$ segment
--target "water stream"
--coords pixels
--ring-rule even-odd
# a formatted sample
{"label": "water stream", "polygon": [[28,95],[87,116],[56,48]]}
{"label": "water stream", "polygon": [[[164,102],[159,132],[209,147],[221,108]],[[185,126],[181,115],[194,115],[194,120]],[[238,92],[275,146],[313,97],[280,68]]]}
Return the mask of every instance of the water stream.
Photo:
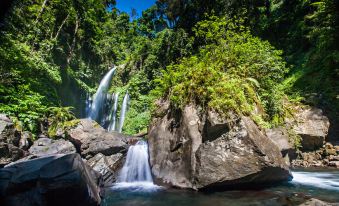
{"label": "water stream", "polygon": [[122,130],[124,123],[125,118],[127,109],[128,107],[129,99],[129,95],[127,91],[126,94],[124,97],[121,110],[119,122],[119,127],[117,131],[120,132],[122,132]]}
{"label": "water stream", "polygon": [[305,169],[301,170],[293,171],[294,178],[291,182],[264,189],[256,189],[236,191],[194,192],[195,191],[173,189],[147,190],[143,189],[133,190],[128,187],[112,188],[107,188],[106,195],[102,202],[102,206],[111,206],[116,205],[125,206],[129,205],[162,206],[171,206],[175,205],[186,206],[215,206],[213,205],[222,206],[269,206],[298,205],[302,203],[307,199],[311,198],[315,198],[332,203],[339,202],[339,170],[316,170]]}

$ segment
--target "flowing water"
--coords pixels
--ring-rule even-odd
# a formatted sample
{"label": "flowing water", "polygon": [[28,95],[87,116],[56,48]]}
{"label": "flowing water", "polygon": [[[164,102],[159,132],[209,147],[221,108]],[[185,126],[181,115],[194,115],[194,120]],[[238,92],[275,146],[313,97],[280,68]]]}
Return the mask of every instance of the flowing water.
{"label": "flowing water", "polygon": [[113,100],[114,102],[111,114],[111,119],[108,129],[108,131],[115,131],[116,129],[116,116],[118,107],[118,103],[119,93],[115,93],[117,94],[114,94],[114,100]]}
{"label": "flowing water", "polygon": [[123,206],[128,205],[167,206],[241,206],[259,206],[264,205],[271,206],[294,205],[298,205],[302,203],[307,199],[313,197],[325,201],[334,203],[339,201],[339,170],[298,170],[292,172],[294,178],[291,182],[274,186],[266,189],[257,189],[234,191],[197,192],[186,190],[164,189],[166,188],[149,190],[142,188],[137,189],[130,187],[107,188],[105,198],[103,199],[102,206],[111,206],[116,205]]}
{"label": "flowing water", "polygon": [[148,154],[148,145],[145,141],[139,140],[136,144],[129,147],[125,163],[118,177],[117,183],[113,187],[114,190],[123,190],[127,189],[130,191],[155,191],[161,188],[153,184],[153,181],[149,164],[148,159],[149,159]]}
{"label": "flowing water", "polygon": [[97,122],[102,124],[103,120],[107,119],[106,118],[106,116],[102,114],[104,114],[107,113],[103,110],[107,109],[104,107],[106,106],[107,94],[110,84],[111,80],[116,69],[116,67],[114,67],[107,73],[101,81],[99,86],[93,98],[93,103],[92,101],[91,108],[89,113],[89,117],[92,119],[97,121]]}
{"label": "flowing water", "polygon": [[125,118],[128,105],[129,101],[129,95],[127,91],[126,94],[123,100],[120,116],[119,123],[119,127],[117,131],[120,132],[122,132],[122,130]]}

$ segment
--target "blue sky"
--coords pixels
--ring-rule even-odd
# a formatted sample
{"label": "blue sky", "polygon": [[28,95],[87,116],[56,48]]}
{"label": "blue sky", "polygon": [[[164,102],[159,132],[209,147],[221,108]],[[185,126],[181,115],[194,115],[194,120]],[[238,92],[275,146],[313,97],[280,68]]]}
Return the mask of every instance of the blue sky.
{"label": "blue sky", "polygon": [[131,13],[131,9],[134,8],[137,10],[139,16],[139,18],[143,10],[145,10],[151,6],[157,1],[155,0],[116,0],[117,4],[116,7],[121,11],[123,11],[129,14]]}

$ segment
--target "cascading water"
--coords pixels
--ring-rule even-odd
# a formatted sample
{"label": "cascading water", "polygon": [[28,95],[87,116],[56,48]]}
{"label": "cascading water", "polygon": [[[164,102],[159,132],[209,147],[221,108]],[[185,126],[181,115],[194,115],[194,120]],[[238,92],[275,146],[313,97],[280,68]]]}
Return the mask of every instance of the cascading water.
{"label": "cascading water", "polygon": [[314,172],[294,171],[296,172],[292,172],[293,178],[292,183],[297,184],[309,186],[317,188],[321,188],[323,189],[339,191],[339,178],[338,173],[318,172]]}
{"label": "cascading water", "polygon": [[89,114],[89,118],[90,118],[97,121],[97,122],[102,123],[102,120],[107,118],[100,115],[104,114],[105,104],[107,97],[107,91],[109,87],[111,80],[116,69],[116,67],[114,67],[107,73],[101,81],[98,89],[94,96],[93,100]]}
{"label": "cascading water", "polygon": [[119,124],[118,130],[116,131],[121,132],[122,132],[122,130],[124,122],[127,109],[129,100],[129,95],[127,91],[126,94],[123,100],[123,102],[120,115]]}
{"label": "cascading water", "polygon": [[148,152],[148,146],[147,142],[140,140],[136,144],[129,147],[127,155],[125,164],[124,164],[122,169],[119,174],[117,182],[113,188],[118,189],[130,188],[138,190],[155,190],[161,187],[154,185],[148,160],[149,159]]}
{"label": "cascading water", "polygon": [[111,114],[111,121],[108,128],[108,131],[114,131],[116,128],[116,117],[118,105],[118,101],[119,93],[115,93],[117,94],[114,94],[114,103]]}

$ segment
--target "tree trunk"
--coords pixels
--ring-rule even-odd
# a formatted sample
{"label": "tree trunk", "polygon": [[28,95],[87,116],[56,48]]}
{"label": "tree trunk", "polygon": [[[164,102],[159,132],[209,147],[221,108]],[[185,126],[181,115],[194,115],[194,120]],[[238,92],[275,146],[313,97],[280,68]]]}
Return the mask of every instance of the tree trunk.
{"label": "tree trunk", "polygon": [[43,4],[42,5],[41,9],[35,21],[35,23],[36,25],[39,19],[42,14],[42,12],[43,12],[48,1],[49,0],[44,0]]}

